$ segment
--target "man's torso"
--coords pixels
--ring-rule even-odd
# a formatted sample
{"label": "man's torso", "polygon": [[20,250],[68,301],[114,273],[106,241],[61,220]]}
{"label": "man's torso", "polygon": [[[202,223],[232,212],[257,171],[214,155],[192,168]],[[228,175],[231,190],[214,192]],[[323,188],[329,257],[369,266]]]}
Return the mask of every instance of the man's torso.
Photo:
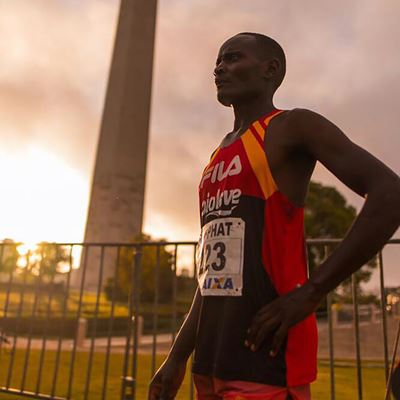
{"label": "man's torso", "polygon": [[286,145],[284,138],[278,136],[283,124],[276,124],[270,139],[270,129],[265,129],[272,117],[279,114],[274,114],[253,123],[248,130],[235,140],[216,151],[203,174],[199,189],[202,232],[200,241],[198,262],[199,282],[203,302],[199,323],[193,371],[203,375],[211,375],[223,379],[239,379],[282,386],[308,383],[314,376],[314,362],[297,365],[308,350],[312,361],[316,351],[315,322],[312,317],[293,328],[286,345],[276,357],[268,356],[272,338],[267,338],[259,352],[252,352],[244,346],[246,330],[256,312],[279,295],[290,291],[307,280],[307,274],[303,226],[303,209],[295,206],[279,188],[272,173],[265,151],[278,149],[272,165],[283,181],[290,170],[282,167]]}

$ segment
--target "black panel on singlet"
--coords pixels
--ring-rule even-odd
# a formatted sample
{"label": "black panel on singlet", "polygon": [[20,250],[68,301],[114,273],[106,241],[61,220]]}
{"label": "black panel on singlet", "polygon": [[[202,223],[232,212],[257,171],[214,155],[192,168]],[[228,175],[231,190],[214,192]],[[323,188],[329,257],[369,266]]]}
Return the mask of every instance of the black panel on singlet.
{"label": "black panel on singlet", "polygon": [[[243,295],[238,297],[220,296],[203,296],[199,321],[193,365],[192,369],[193,373],[211,376],[224,380],[241,380],[268,384],[278,386],[286,386],[285,344],[275,358],[269,355],[272,342],[272,336],[266,338],[259,350],[255,352],[244,346],[246,331],[249,327],[254,316],[261,307],[275,299],[277,295],[263,266],[261,256],[261,244],[264,220],[264,207],[268,205],[264,200],[242,195],[239,206],[232,213],[231,217],[239,217],[245,220],[245,236],[243,282]],[[203,225],[216,218],[211,217],[201,222]]]}

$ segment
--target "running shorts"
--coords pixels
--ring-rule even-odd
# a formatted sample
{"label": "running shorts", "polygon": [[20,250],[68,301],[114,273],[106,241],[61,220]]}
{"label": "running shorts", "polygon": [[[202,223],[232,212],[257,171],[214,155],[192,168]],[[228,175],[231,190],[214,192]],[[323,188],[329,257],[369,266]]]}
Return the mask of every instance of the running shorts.
{"label": "running shorts", "polygon": [[193,374],[193,378],[197,393],[197,400],[290,400],[311,400],[310,385],[305,385],[285,388],[252,382],[240,381],[227,381],[197,374]]}

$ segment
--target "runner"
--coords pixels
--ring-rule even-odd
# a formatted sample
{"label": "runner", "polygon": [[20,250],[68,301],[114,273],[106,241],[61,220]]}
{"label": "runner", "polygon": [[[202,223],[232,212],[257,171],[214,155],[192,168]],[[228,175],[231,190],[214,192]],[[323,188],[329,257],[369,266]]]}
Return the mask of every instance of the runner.
{"label": "runner", "polygon": [[[227,40],[219,51],[214,72],[218,99],[221,104],[234,107],[234,126],[232,132],[227,134],[213,154],[203,173],[199,187],[201,226],[197,263],[199,284],[189,313],[181,328],[166,360],[154,376],[149,389],[149,400],[174,399],[183,379],[187,361],[194,349],[193,374],[199,400],[246,399],[270,400],[310,399],[310,383],[316,379],[317,334],[314,310],[327,294],[377,253],[400,225],[400,179],[395,173],[367,152],[350,141],[340,129],[320,115],[304,109],[278,110],[273,106],[273,96],[285,76],[285,55],[280,45],[271,38],[255,33],[241,33]],[[345,239],[308,281],[303,220],[304,205],[309,183],[316,161],[320,162],[350,188],[367,200]]]}

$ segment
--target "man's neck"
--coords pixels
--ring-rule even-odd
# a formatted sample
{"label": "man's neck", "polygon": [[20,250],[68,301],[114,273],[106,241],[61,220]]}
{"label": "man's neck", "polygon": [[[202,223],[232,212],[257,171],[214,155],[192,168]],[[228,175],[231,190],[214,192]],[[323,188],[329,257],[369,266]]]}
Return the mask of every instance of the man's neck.
{"label": "man's neck", "polygon": [[233,132],[238,133],[242,133],[251,123],[275,110],[276,109],[273,104],[272,98],[258,98],[253,101],[233,105],[234,113],[234,125]]}

